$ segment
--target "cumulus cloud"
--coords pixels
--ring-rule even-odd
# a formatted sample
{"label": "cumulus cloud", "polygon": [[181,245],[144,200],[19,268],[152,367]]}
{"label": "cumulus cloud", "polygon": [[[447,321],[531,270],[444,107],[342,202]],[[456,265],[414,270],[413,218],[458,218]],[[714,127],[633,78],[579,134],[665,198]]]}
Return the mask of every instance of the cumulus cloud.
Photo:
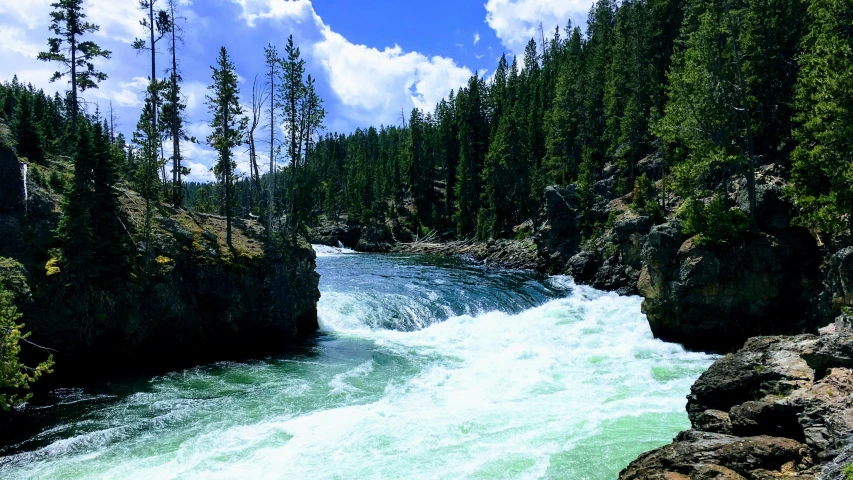
{"label": "cumulus cloud", "polygon": [[50,4],[51,0],[12,0],[8,1],[0,2],[0,16],[13,21],[18,25],[24,26],[28,29],[33,29],[47,23],[48,13],[51,9]]}
{"label": "cumulus cloud", "polygon": [[114,106],[123,107],[141,107],[142,103],[143,93],[147,87],[149,82],[147,78],[141,77],[135,77],[129,81],[109,82],[104,82],[100,88],[88,91],[86,94],[94,100],[104,100],[107,102],[113,101]]}
{"label": "cumulus cloud", "polygon": [[486,22],[494,31],[505,47],[515,54],[521,54],[528,41],[539,36],[538,29],[541,22],[548,37],[556,27],[564,27],[569,20],[576,21],[580,18],[584,18],[592,4],[593,0],[488,0],[485,6],[487,13]]}
{"label": "cumulus cloud", "polygon": [[[337,113],[347,118],[350,124],[362,125],[395,124],[403,110],[407,114],[413,107],[430,110],[453,89],[463,85],[473,73],[470,69],[458,65],[450,58],[425,55],[419,52],[407,52],[397,45],[378,48],[352,43],[323,22],[309,0],[231,0],[243,7],[242,17],[251,26],[264,19],[292,22],[314,29],[314,32],[301,32],[304,36],[317,39],[312,46],[307,46],[302,50],[323,69],[327,82],[340,104]],[[331,127],[342,127],[341,119],[333,119]]]}
{"label": "cumulus cloud", "polygon": [[465,83],[472,73],[468,68],[458,66],[452,59],[438,56],[429,57],[417,52],[404,52],[398,45],[382,50],[352,43],[326,26],[323,33],[324,40],[314,45],[313,53],[327,73],[329,83],[342,104],[350,108],[350,114],[358,121],[373,123],[394,123],[403,108],[407,112],[413,107],[430,110],[451,90]]}
{"label": "cumulus cloud", "polygon": [[480,40],[480,36],[478,32],[474,35],[473,45],[477,45],[478,44]]}
{"label": "cumulus cloud", "polygon": [[246,21],[248,25],[254,27],[258,20],[269,19],[281,19],[286,18],[293,19],[300,23],[307,20],[312,22],[316,15],[310,0],[232,0],[242,7],[242,12],[241,17]]}

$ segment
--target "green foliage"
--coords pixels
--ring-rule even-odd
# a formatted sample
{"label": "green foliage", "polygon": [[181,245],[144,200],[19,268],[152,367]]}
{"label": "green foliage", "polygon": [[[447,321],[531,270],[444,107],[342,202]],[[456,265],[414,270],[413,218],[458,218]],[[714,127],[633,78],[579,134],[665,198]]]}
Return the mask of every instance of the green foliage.
{"label": "green foliage", "polygon": [[35,117],[33,102],[33,95],[29,92],[20,96],[15,115],[15,121],[14,128],[16,136],[16,149],[19,156],[27,158],[30,162],[42,163],[44,160],[45,142],[41,125]]}
{"label": "green foliage", "polygon": [[701,200],[688,200],[683,204],[678,213],[683,222],[682,229],[686,235],[696,235],[696,243],[700,245],[717,245],[727,243],[736,243],[741,241],[748,230],[749,222],[746,213],[739,209],[728,207],[726,198],[719,193],[713,197],[707,205]]}
{"label": "green foliage", "polygon": [[23,331],[24,325],[17,322],[22,316],[14,305],[12,293],[8,290],[8,280],[7,276],[0,275],[0,409],[7,412],[14,406],[31,398],[31,393],[22,393],[30,388],[31,384],[47,373],[51,373],[54,364],[52,355],[32,369],[20,362],[19,357],[21,349],[21,342],[26,342],[30,334]]}
{"label": "green foliage", "polygon": [[844,466],[842,470],[842,474],[845,475],[846,480],[853,480],[853,464],[848,464]]}
{"label": "green foliage", "polygon": [[616,211],[611,210],[605,223],[605,230],[609,230],[613,228],[614,227],[617,216],[618,216]]}
{"label": "green foliage", "polygon": [[206,97],[206,103],[212,116],[210,124],[212,131],[206,140],[217,152],[217,161],[214,170],[223,191],[222,213],[227,218],[226,239],[228,246],[232,247],[232,222],[234,199],[233,183],[236,164],[233,158],[233,149],[244,141],[247,119],[242,116],[243,110],[239,100],[239,89],[237,83],[237,76],[234,65],[229,57],[226,48],[221,47],[216,67],[212,67],[212,83],[208,88],[212,93]]}
{"label": "green foliage", "polygon": [[134,187],[146,201],[145,218],[143,229],[143,234],[148,244],[150,241],[152,209],[152,203],[158,201],[161,190],[158,172],[160,163],[158,150],[159,142],[159,134],[152,123],[155,110],[153,96],[149,93],[145,98],[141,115],[136,130],[133,134],[133,142],[138,148],[133,152],[129,166],[133,169],[132,173]]}
{"label": "green foliage", "polygon": [[659,219],[663,216],[657,193],[654,184],[645,173],[644,173],[635,180],[633,192],[633,198],[631,206],[632,211],[640,215],[650,216],[654,219]]}
{"label": "green foliage", "polygon": [[50,186],[56,191],[60,192],[64,192],[65,188],[66,188],[66,184],[64,180],[57,170],[51,170],[49,175],[49,179],[48,181]]}
{"label": "green foliage", "polygon": [[792,157],[792,175],[794,182],[791,192],[798,212],[797,223],[831,234],[849,232],[853,223],[853,147],[850,141],[853,136],[853,38],[849,27],[853,21],[853,2],[846,0],[813,0],[808,7],[808,17],[811,28],[803,40],[804,54],[799,58],[802,69],[797,85],[796,98],[799,111],[795,118],[799,125],[796,130],[797,146]]}
{"label": "green foliage", "polygon": [[48,51],[38,53],[38,60],[60,63],[66,70],[57,70],[50,79],[51,83],[68,75],[71,86],[71,114],[73,123],[77,125],[78,111],[78,90],[83,91],[97,87],[100,82],[107,79],[107,75],[94,67],[94,62],[101,58],[110,58],[112,52],[102,49],[94,42],[81,40],[82,35],[99,31],[99,26],[85,21],[86,17],[82,6],[83,0],[57,0],[52,6],[50,31],[56,36],[48,39]]}

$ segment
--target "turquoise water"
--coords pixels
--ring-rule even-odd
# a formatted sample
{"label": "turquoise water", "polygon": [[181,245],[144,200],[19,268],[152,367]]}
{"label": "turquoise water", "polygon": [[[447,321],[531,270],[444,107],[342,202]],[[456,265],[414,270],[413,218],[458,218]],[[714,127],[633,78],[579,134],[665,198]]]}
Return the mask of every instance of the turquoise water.
{"label": "turquoise water", "polygon": [[690,385],[710,364],[713,358],[653,339],[636,297],[621,297],[574,285],[569,278],[491,270],[448,259],[357,254],[319,247],[318,270],[321,274],[320,334],[282,356],[247,362],[224,362],[153,377],[88,388],[57,390],[29,409],[39,427],[0,452],[0,478],[113,479],[392,479],[523,478],[612,479],[638,454],[669,442],[677,432],[690,426],[683,408]]}

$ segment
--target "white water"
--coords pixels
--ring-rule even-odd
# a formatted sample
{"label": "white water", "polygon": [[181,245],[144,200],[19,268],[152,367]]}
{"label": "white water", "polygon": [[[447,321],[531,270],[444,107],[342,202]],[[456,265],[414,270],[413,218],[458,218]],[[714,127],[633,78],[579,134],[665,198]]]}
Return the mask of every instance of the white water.
{"label": "white water", "polygon": [[[323,279],[319,315],[325,335],[305,353],[264,361],[194,369],[152,379],[146,388],[134,391],[115,400],[44,432],[31,442],[44,444],[0,460],[0,478],[227,479],[394,479],[523,478],[611,479],[638,454],[669,442],[676,432],[689,426],[683,406],[692,381],[710,364],[711,357],[653,339],[636,297],[622,297],[576,286],[564,276],[540,281],[526,274],[428,266],[389,257],[323,252],[318,262]],[[107,402],[95,392],[69,392],[64,402]],[[382,318],[392,318],[401,329],[383,328]]]}
{"label": "white water", "polygon": [[334,247],[323,245],[312,245],[315,252],[318,257],[323,257],[339,255],[344,254],[352,254],[357,253],[353,250],[342,247]]}

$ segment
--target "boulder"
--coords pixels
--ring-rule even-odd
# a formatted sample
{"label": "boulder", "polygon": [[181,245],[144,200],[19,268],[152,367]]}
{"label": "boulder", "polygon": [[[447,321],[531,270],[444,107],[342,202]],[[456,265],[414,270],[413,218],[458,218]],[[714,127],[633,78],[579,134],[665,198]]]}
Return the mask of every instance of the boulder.
{"label": "boulder", "polygon": [[335,247],[340,247],[355,248],[358,244],[362,235],[362,228],[356,225],[350,225],[343,223],[334,223],[324,222],[310,231],[310,242]]}
{"label": "boulder", "polygon": [[844,308],[853,308],[853,247],[847,247],[837,252],[830,257],[827,267],[823,288],[818,298],[819,315],[825,318],[835,318],[845,313]]}
{"label": "boulder", "polygon": [[544,204],[542,215],[543,220],[534,239],[538,250],[538,254],[542,258],[545,270],[551,273],[564,273],[568,261],[578,250],[581,235],[576,221],[579,205],[576,195],[576,185],[571,185],[565,188],[553,186],[546,187],[543,194]]}
{"label": "boulder", "polygon": [[[790,216],[791,202],[784,197],[783,187],[773,184],[756,185],[756,218],[758,225],[762,230],[771,231],[778,231],[786,229],[790,224]],[[743,189],[737,192],[736,201],[738,208],[745,212],[749,212],[749,197],[747,189]]]}
{"label": "boulder", "polygon": [[767,436],[743,437],[690,430],[679,434],[672,444],[642,455],[619,474],[619,480],[663,480],[678,479],[693,480],[698,478],[719,479],[753,479],[756,471],[774,471],[780,473],[787,469],[799,469],[804,470],[812,466],[808,447],[794,440]]}
{"label": "boulder", "polygon": [[567,273],[572,276],[575,281],[583,284],[589,282],[597,272],[599,267],[597,256],[590,252],[582,251],[570,258],[566,266]]}
{"label": "boulder", "polygon": [[802,322],[808,317],[817,288],[819,253],[816,243],[805,229],[793,228],[772,234],[761,232],[754,234],[741,245],[704,246],[689,238],[674,249],[680,237],[671,226],[659,226],[653,228],[643,249],[643,268],[639,276],[638,290],[645,297],[642,308],[656,338],[679,343],[690,349],[722,352],[737,349],[751,336],[793,333],[810,328]]}
{"label": "boulder", "polygon": [[372,224],[364,227],[357,243],[354,247],[355,250],[362,252],[388,252],[392,250],[393,246],[393,239],[384,224]]}

